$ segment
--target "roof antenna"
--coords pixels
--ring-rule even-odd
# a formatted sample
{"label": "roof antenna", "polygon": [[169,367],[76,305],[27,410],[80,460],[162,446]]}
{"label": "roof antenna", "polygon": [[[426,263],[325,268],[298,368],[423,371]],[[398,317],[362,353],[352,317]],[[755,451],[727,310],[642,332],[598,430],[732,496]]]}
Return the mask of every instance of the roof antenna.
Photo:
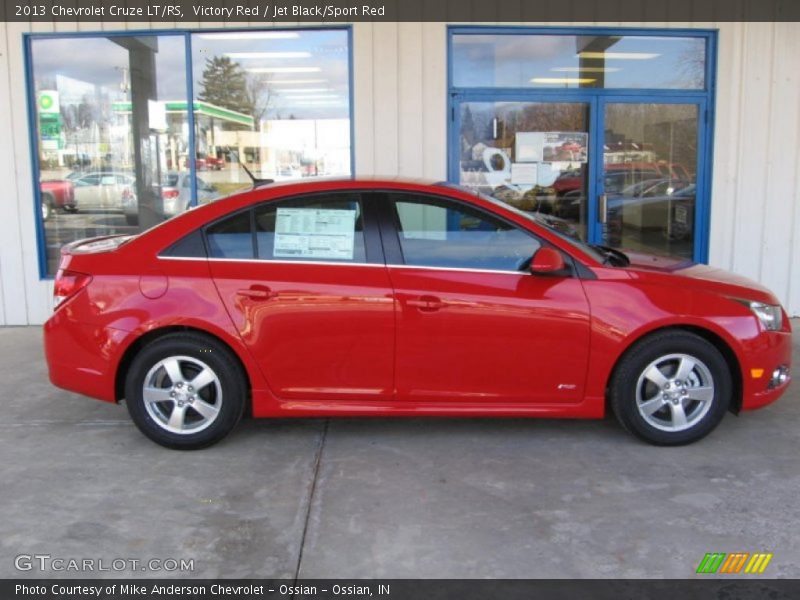
{"label": "roof antenna", "polygon": [[[235,157],[235,161],[245,172],[252,181],[253,187],[257,187],[274,183],[276,180],[269,178],[259,178],[254,176],[253,174],[240,159],[238,152],[230,148],[230,146],[226,146],[226,150],[230,157]],[[234,162],[232,159],[230,162]]]}

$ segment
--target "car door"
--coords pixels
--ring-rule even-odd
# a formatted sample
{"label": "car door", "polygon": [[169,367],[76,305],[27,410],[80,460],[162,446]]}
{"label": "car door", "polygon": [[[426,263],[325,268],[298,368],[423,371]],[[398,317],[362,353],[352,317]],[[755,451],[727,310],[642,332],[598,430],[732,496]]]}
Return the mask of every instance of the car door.
{"label": "car door", "polygon": [[399,401],[420,402],[500,403],[505,402],[556,404],[581,402],[589,353],[589,305],[579,278],[571,274],[542,276],[530,274],[527,266],[533,253],[545,243],[534,235],[494,215],[456,200],[403,193],[386,193],[382,230],[390,276],[395,292],[397,319],[396,384]]}
{"label": "car door", "polygon": [[217,289],[245,344],[259,365],[272,390],[280,399],[317,401],[388,400],[393,394],[394,344],[394,311],[392,291],[368,197],[357,192],[334,192],[265,203],[223,219],[206,228],[210,267]]}

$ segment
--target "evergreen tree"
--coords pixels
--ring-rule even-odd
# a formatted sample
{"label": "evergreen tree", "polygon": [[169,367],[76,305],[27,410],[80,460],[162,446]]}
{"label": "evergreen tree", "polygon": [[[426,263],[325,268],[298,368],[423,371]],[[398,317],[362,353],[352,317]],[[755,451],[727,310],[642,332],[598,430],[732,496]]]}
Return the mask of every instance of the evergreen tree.
{"label": "evergreen tree", "polygon": [[254,103],[248,88],[247,74],[240,64],[236,63],[226,56],[215,56],[207,59],[200,86],[199,100],[248,115],[252,115],[254,111]]}

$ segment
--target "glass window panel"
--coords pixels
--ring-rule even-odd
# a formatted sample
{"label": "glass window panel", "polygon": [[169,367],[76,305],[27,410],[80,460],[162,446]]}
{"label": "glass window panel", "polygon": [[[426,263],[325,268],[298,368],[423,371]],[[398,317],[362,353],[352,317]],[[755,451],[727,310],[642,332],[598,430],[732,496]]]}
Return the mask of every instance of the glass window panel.
{"label": "glass window panel", "polygon": [[603,163],[604,192],[607,196],[607,220],[603,230],[604,244],[655,254],[692,258],[694,250],[694,222],[696,194],[698,107],[694,104],[610,103],[606,105]]}
{"label": "glass window panel", "polygon": [[554,88],[705,89],[705,39],[701,37],[513,34],[507,35],[456,34],[452,39],[453,68],[453,84],[457,87]]}
{"label": "glass window panel", "polygon": [[183,36],[110,36],[34,39],[31,44],[37,147],[48,275],[54,274],[58,264],[60,247],[68,242],[92,236],[132,233],[151,226],[184,209],[189,198],[185,195],[169,204],[160,194],[160,180],[169,169],[184,170],[175,160],[188,146],[188,130],[185,117],[186,95],[185,43]]}
{"label": "glass window panel", "polygon": [[253,242],[250,210],[236,214],[210,226],[207,231],[207,237],[210,255],[213,258],[242,259],[253,259]]}
{"label": "glass window panel", "polygon": [[400,242],[405,264],[419,266],[517,271],[523,269],[540,244],[533,236],[503,221],[461,205],[445,201],[414,197],[403,194],[389,194],[395,202]]}
{"label": "glass window panel", "polygon": [[220,196],[251,186],[250,179],[230,162],[242,161],[256,177],[283,180],[320,176],[346,176],[350,174],[350,107],[348,34],[343,29],[305,31],[300,30],[197,33],[192,36],[197,165],[207,182],[215,186]]}
{"label": "glass window panel", "polygon": [[339,193],[311,198],[289,200],[266,204],[256,209],[255,216],[258,255],[260,259],[323,261],[367,262],[363,226],[363,216],[359,194],[353,193]]}
{"label": "glass window panel", "polygon": [[587,239],[587,186],[589,105],[577,102],[461,102],[460,107],[460,131],[459,184],[503,201],[525,211],[538,214],[557,230],[576,238]]}

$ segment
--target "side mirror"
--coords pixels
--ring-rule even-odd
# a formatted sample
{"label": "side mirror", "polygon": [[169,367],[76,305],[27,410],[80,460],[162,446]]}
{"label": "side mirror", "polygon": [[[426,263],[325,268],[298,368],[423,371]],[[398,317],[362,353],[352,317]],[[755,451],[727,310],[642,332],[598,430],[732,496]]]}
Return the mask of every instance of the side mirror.
{"label": "side mirror", "polygon": [[540,247],[533,256],[531,260],[530,269],[531,273],[540,275],[553,274],[566,270],[566,265],[563,256],[559,251],[549,247]]}

